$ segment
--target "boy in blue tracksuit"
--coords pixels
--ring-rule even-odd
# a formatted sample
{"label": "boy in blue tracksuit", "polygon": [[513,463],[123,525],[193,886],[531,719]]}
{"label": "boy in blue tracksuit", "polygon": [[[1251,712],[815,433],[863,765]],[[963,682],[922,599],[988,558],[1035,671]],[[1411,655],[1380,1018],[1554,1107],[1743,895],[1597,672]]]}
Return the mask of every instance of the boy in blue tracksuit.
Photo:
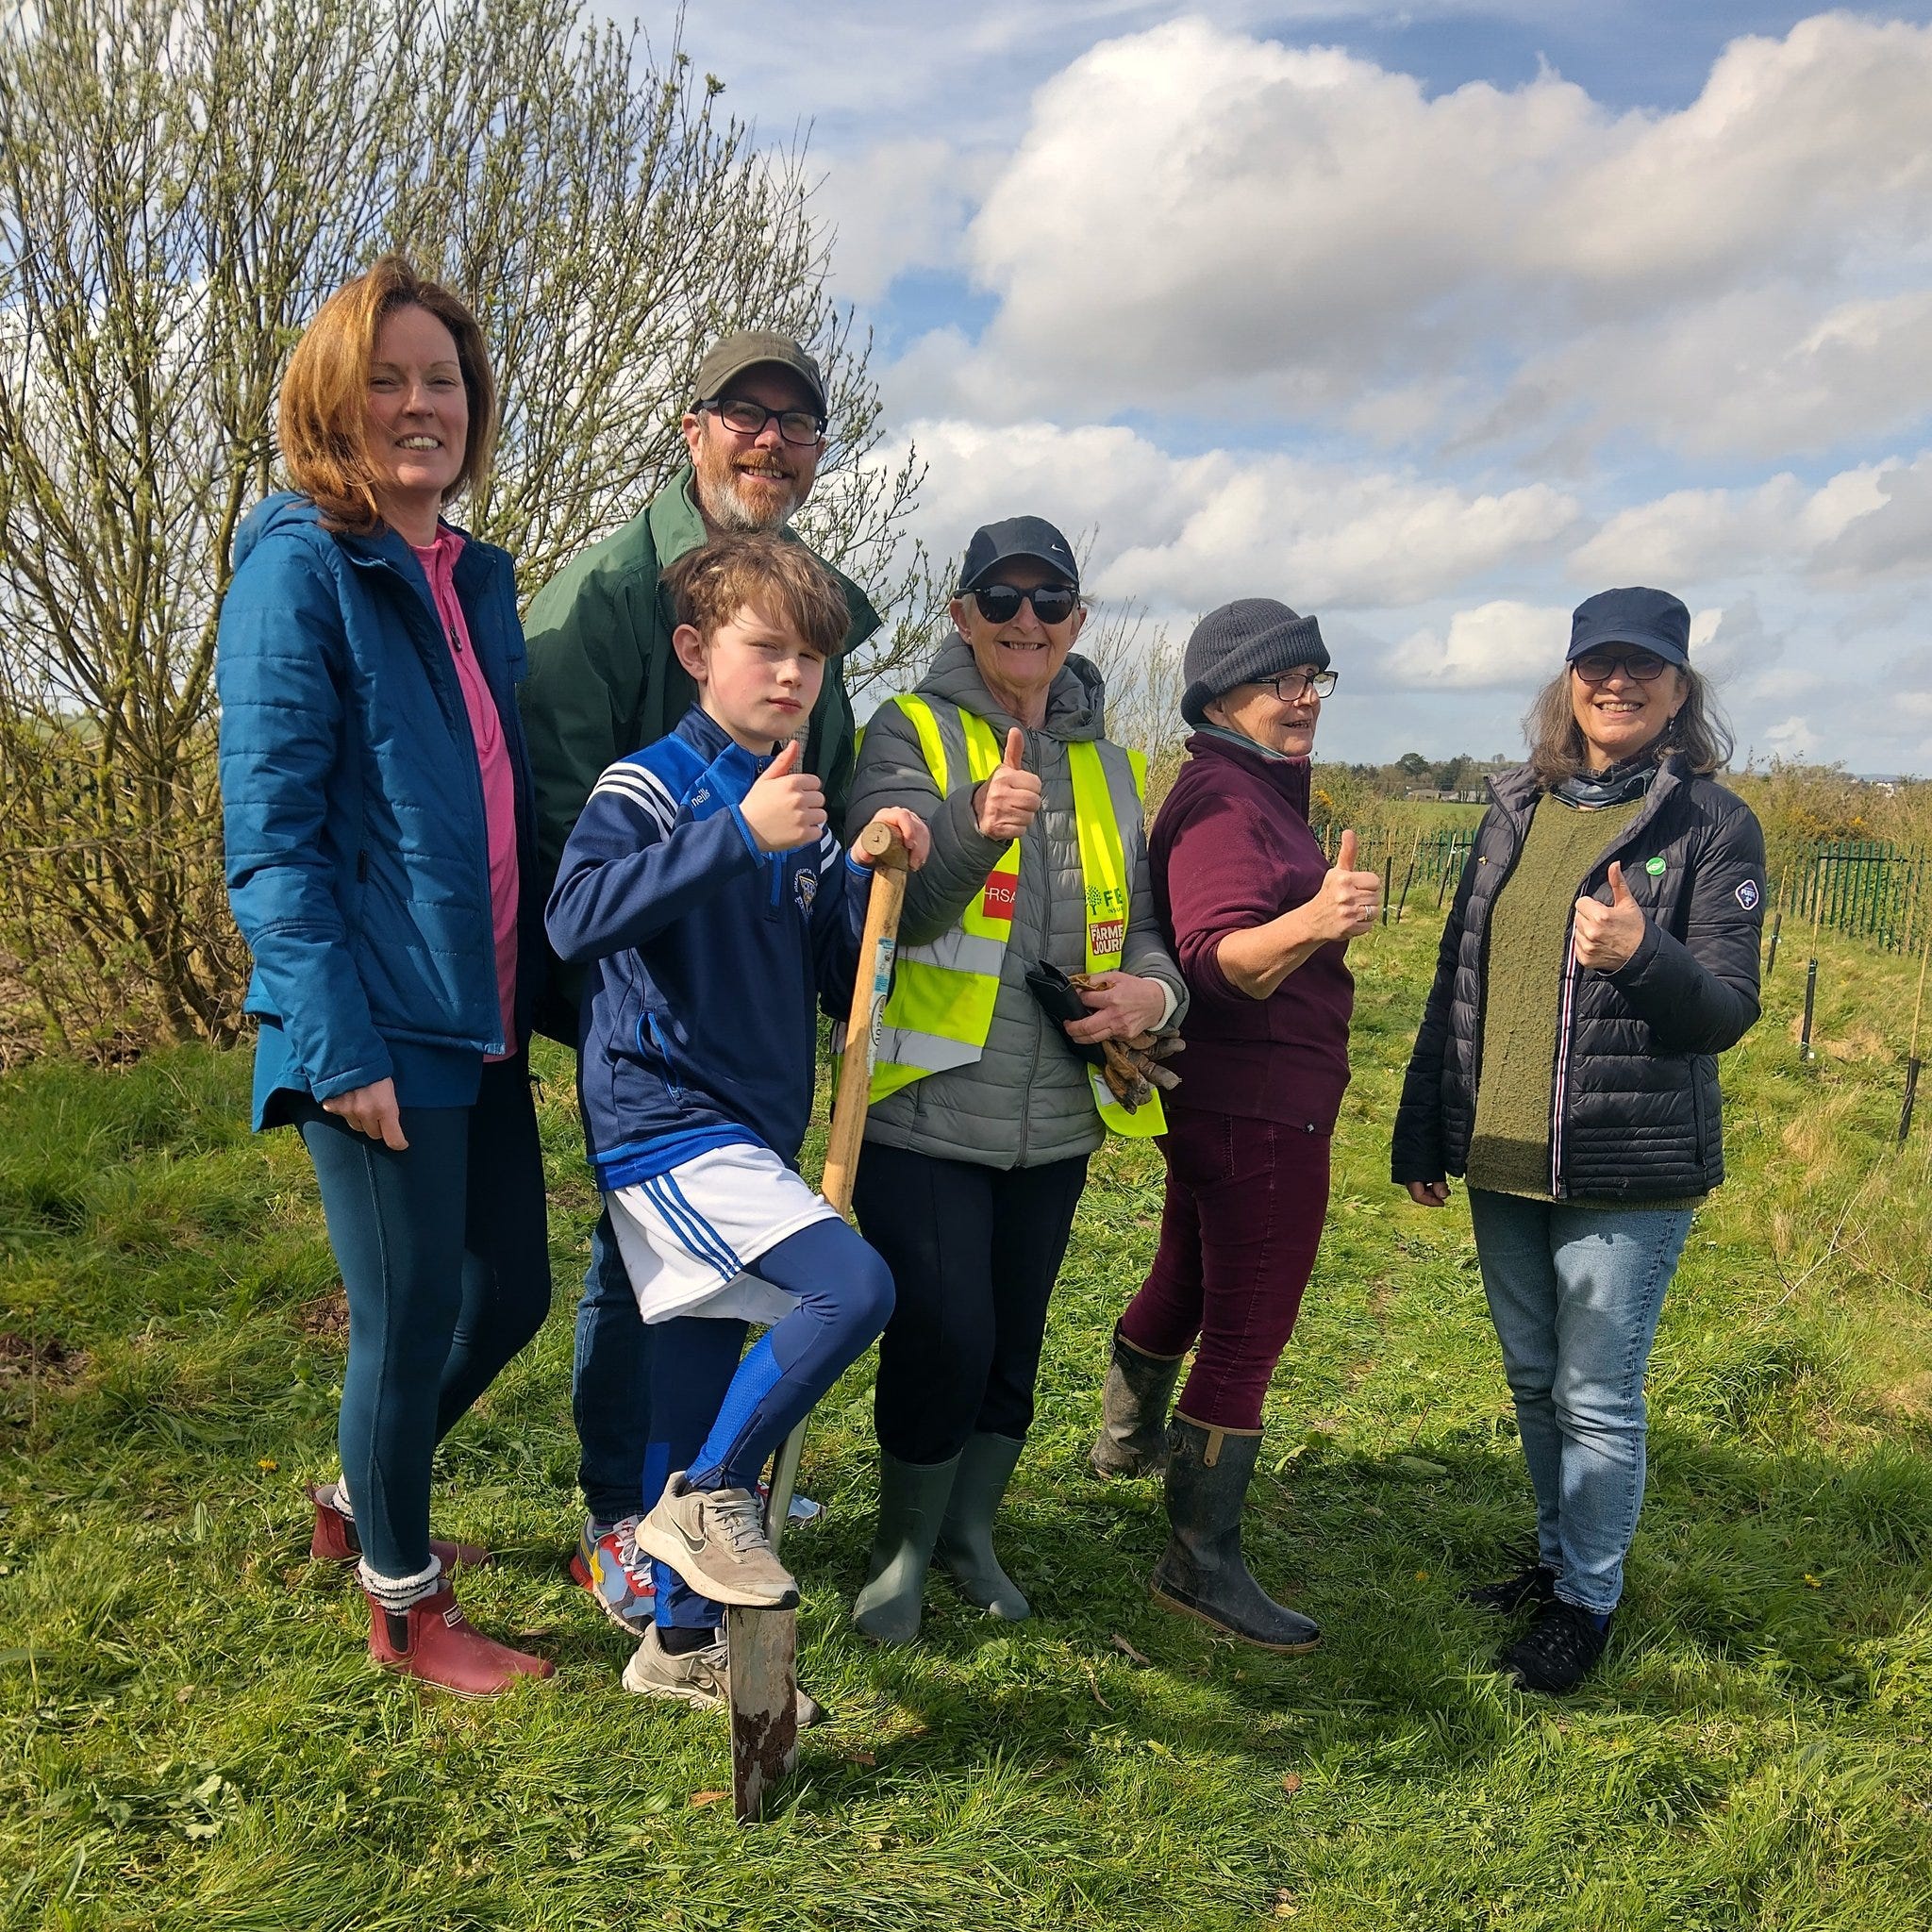
{"label": "boy in blue tracksuit", "polygon": [[[672,641],[700,697],[670,736],[608,768],[566,843],[545,920],[557,954],[590,967],[580,1018],[579,1094],[589,1150],[644,1322],[661,1325],[652,1357],[651,1427],[637,1541],[657,1562],[656,1623],[624,1674],[627,1689],[711,1704],[725,1690],[718,1604],[795,1605],[796,1586],[766,1541],[755,1485],[768,1456],[884,1326],[894,1294],[886,1266],[794,1168],[811,1108],[819,999],[843,1009],[853,980],[869,874],[830,832],[820,781],[799,770],[797,740],[850,622],[841,587],[802,546],[761,535],[729,535],[689,554],[664,575],[680,621]],[[911,812],[884,813],[920,864],[930,835]],[[741,1361],[747,1323],[772,1324]]]}

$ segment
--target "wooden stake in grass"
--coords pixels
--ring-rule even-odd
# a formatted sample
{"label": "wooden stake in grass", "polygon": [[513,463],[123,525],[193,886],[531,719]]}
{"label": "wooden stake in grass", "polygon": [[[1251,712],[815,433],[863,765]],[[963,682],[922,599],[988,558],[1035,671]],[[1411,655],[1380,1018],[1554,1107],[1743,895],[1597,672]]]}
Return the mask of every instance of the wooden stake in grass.
{"label": "wooden stake in grass", "polygon": [[1920,1026],[1924,1005],[1928,964],[1932,964],[1932,937],[1928,937],[1923,951],[1908,1050],[1906,1082],[1897,1138],[1901,1145],[1907,1141],[1913,1114],[1916,1091],[1922,1063],[1919,1053]]}
{"label": "wooden stake in grass", "polygon": [[1807,986],[1800,1042],[1802,1059],[1807,1062],[1813,1058],[1812,1031],[1819,962],[1816,955],[1824,898],[1823,880],[1823,856],[1814,858],[1812,876],[1812,916]]}
{"label": "wooden stake in grass", "polygon": [[1395,910],[1395,923],[1399,925],[1402,920],[1407,893],[1413,881],[1418,865],[1422,834],[1418,828],[1412,844],[1411,853],[1401,894]]}
{"label": "wooden stake in grass", "polygon": [[[849,1220],[854,1177],[859,1155],[881,1016],[890,992],[897,931],[907,886],[907,848],[889,825],[875,821],[861,833],[854,847],[874,860],[822,1183],[824,1198]],[[726,1611],[735,1813],[740,1824],[761,1820],[767,1791],[792,1773],[796,1755],[796,1611],[729,1606]],[[775,1553],[784,1535],[802,1453],[805,1426],[802,1422],[776,1454],[766,1514],[766,1535]]]}

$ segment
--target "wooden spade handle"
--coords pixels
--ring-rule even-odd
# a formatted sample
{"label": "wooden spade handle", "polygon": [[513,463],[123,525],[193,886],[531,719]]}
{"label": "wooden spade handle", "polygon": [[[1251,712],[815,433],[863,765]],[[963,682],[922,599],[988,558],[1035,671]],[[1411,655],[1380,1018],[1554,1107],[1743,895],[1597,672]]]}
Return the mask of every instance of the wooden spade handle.
{"label": "wooden spade handle", "polygon": [[[852,848],[874,859],[866,918],[859,949],[840,1077],[834,1102],[822,1185],[823,1197],[843,1217],[850,1219],[853,1183],[863,1133],[875,1052],[877,1024],[891,988],[897,930],[907,888],[908,854],[903,841],[890,824],[875,820],[861,832]],[[802,1452],[805,1425],[802,1422],[781,1446],[775,1460],[766,1513],[766,1534],[774,1553],[782,1541]]]}

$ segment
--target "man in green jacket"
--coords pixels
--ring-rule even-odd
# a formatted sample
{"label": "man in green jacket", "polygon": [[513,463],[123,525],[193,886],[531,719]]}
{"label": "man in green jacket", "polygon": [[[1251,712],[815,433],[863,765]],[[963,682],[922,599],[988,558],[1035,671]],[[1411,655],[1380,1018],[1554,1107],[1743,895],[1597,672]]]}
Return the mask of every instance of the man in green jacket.
{"label": "man in green jacket", "polygon": [[[809,492],[825,448],[826,399],[819,364],[796,341],[772,331],[741,331],[716,344],[698,368],[695,400],[681,421],[691,461],[632,521],[579,556],[535,596],[525,619],[530,668],[519,698],[535,778],[540,867],[546,896],[567,838],[593,785],[610,763],[669,733],[696,693],[671,645],[676,620],[660,583],[660,570],[720,531],[786,529]],[[632,1532],[641,1510],[649,1424],[648,1341],[607,1215],[598,1221],[577,1319],[572,1396],[588,1517],[571,1570],[614,1621],[636,1636],[653,1620],[649,1559],[638,1554]],[[841,824],[854,766],[855,730],[839,658],[831,662],[807,730],[806,766],[824,782],[832,824]],[[551,961],[551,991],[537,1010],[540,1030],[575,1046],[580,976]],[[863,591],[841,576],[851,615],[845,652],[871,637],[881,622]]]}

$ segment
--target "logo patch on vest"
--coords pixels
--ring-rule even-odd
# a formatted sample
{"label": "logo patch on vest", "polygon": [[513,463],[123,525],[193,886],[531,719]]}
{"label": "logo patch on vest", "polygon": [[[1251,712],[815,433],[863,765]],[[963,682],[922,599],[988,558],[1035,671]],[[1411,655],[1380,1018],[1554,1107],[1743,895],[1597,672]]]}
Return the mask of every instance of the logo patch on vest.
{"label": "logo patch on vest", "polygon": [[1735,897],[1741,908],[1747,911],[1755,909],[1760,902],[1760,890],[1756,880],[1746,879],[1739,884],[1735,891]]}
{"label": "logo patch on vest", "polygon": [[1018,878],[1017,872],[995,872],[989,874],[984,891],[980,908],[982,916],[990,919],[1009,921],[1015,916]]}
{"label": "logo patch on vest", "polygon": [[809,868],[802,868],[795,874],[793,888],[795,900],[801,912],[809,915],[819,883],[817,874]]}
{"label": "logo patch on vest", "polygon": [[1124,921],[1116,920],[1091,924],[1089,931],[1089,950],[1091,955],[1097,958],[1108,958],[1119,955],[1124,947]]}
{"label": "logo patch on vest", "polygon": [[1646,860],[1645,869],[1651,876],[1661,876],[1666,870],[1666,863],[1662,856],[1656,856]]}

